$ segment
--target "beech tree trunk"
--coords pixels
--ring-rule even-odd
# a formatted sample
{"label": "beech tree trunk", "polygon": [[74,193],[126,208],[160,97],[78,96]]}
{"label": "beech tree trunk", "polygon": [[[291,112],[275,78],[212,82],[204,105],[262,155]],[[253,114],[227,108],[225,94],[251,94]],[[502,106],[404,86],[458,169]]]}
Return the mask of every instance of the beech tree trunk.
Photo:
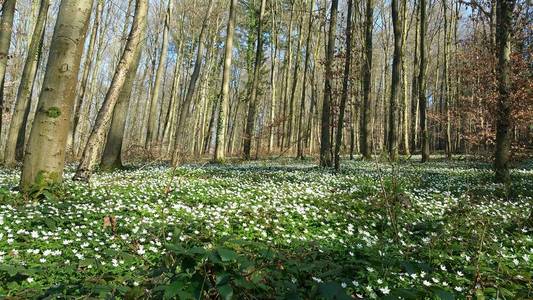
{"label": "beech tree trunk", "polygon": [[422,139],[421,143],[422,149],[422,162],[427,162],[429,159],[429,134],[427,126],[426,113],[427,102],[426,95],[426,82],[425,77],[427,60],[426,55],[426,46],[425,44],[427,27],[426,14],[426,0],[420,0],[420,41],[419,45],[420,49],[420,65],[418,81],[419,86],[418,90],[420,117],[420,127]]}
{"label": "beech tree trunk", "polygon": [[234,33],[235,29],[235,12],[236,0],[231,0],[230,2],[228,23],[226,32],[227,32],[225,49],[223,73],[221,93],[221,98],[219,106],[218,119],[215,140],[215,148],[213,160],[216,161],[222,161],[225,157],[225,145],[227,122],[227,114],[229,103],[230,82]]}
{"label": "beech tree trunk", "polygon": [[173,1],[169,1],[169,5],[166,13],[165,18],[163,30],[163,36],[161,50],[161,54],[159,58],[158,66],[156,72],[150,103],[150,108],[148,118],[148,124],[146,140],[146,147],[149,148],[155,142],[157,138],[158,125],[158,109],[159,97],[161,89],[163,79],[166,67],[167,58],[168,54],[169,36],[169,24],[171,16],[170,13],[170,3]]}
{"label": "beech tree trunk", "polygon": [[304,159],[304,150],[305,146],[304,127],[303,121],[305,113],[306,94],[307,88],[307,82],[309,63],[311,55],[311,45],[313,30],[313,13],[314,1],[311,0],[309,10],[308,30],[308,34],[306,42],[305,58],[304,65],[304,69],[301,100],[300,105],[300,109],[298,123],[297,148],[297,158]]}
{"label": "beech tree trunk", "polygon": [[263,51],[262,27],[264,19],[266,4],[266,0],[261,1],[257,31],[257,37],[255,59],[251,88],[248,111],[244,138],[243,153],[244,159],[248,160],[251,158],[250,153],[251,153],[252,139],[254,135],[255,125],[255,118],[257,102],[257,97],[259,81],[259,74],[262,63]]}
{"label": "beech tree trunk", "polygon": [[330,136],[331,136],[330,130],[331,124],[331,107],[333,83],[333,60],[334,58],[337,22],[338,0],[332,0],[330,12],[330,17],[325,67],[325,78],[324,97],[322,111],[321,126],[320,165],[323,167],[332,167],[333,165]]}
{"label": "beech tree trunk", "polygon": [[497,42],[498,70],[497,76],[498,80],[498,93],[499,93],[497,107],[496,147],[494,164],[495,168],[495,181],[501,183],[509,184],[511,180],[509,169],[510,152],[511,144],[511,115],[510,90],[511,86],[510,81],[510,75],[511,69],[510,64],[512,19],[515,0],[497,0],[497,32],[496,36]]}
{"label": "beech tree trunk", "polygon": [[87,143],[80,163],[75,173],[74,180],[88,181],[93,170],[99,160],[99,156],[104,145],[104,140],[109,129],[114,109],[126,82],[128,73],[133,68],[137,50],[142,44],[142,37],[146,23],[148,0],[137,0],[135,8],[135,15],[128,39],[121,58],[117,67],[103,104],[98,113],[95,124]]}
{"label": "beech tree trunk", "polygon": [[344,69],[343,80],[343,84],[341,100],[339,110],[338,125],[336,134],[335,151],[335,160],[334,165],[336,172],[340,171],[340,152],[342,144],[346,104],[348,100],[349,94],[349,84],[350,80],[349,78],[350,74],[352,46],[352,13],[353,5],[352,0],[348,0],[347,4],[348,6],[347,18],[346,35],[346,49]]}
{"label": "beech tree trunk", "polygon": [[365,25],[365,53],[364,62],[362,66],[363,80],[363,103],[361,117],[360,144],[360,151],[365,159],[372,159],[371,145],[372,103],[371,99],[372,79],[372,75],[373,35],[373,17],[374,9],[372,0],[366,0]]}
{"label": "beech tree trunk", "polygon": [[53,36],[41,94],[37,110],[24,159],[24,164],[21,179],[21,189],[27,192],[34,186],[42,187],[54,183],[60,182],[62,178],[65,159],[65,150],[69,128],[70,119],[73,108],[78,74],[92,7],[92,1],[84,0],[62,0],[60,6]]}
{"label": "beech tree trunk", "polygon": [[[137,73],[142,51],[141,43],[135,50],[132,67],[127,72],[127,76],[115,107],[113,114],[110,131],[107,135],[106,142],[100,165],[102,169],[109,170],[117,169],[123,167],[121,156],[125,135],[126,118],[128,114],[128,110],[133,86]],[[145,26],[143,26],[140,39],[142,41],[145,36]]]}
{"label": "beech tree trunk", "polygon": [[398,158],[398,143],[399,107],[400,87],[401,81],[400,74],[402,51],[401,52],[402,38],[402,27],[400,23],[399,8],[399,0],[392,0],[391,4],[392,10],[392,15],[394,39],[394,45],[392,69],[392,79],[390,100],[388,140],[388,151],[390,160],[395,162]]}
{"label": "beech tree trunk", "polygon": [[271,100],[269,120],[270,122],[269,136],[268,149],[268,153],[272,153],[274,146],[274,135],[277,124],[275,124],[275,117],[277,105],[276,90],[278,53],[278,30],[276,26],[277,1],[272,1],[272,11],[271,24],[272,28],[271,43],[271,76],[270,81],[271,87]]}
{"label": "beech tree trunk", "polygon": [[[409,126],[411,125],[410,120],[409,111],[410,113],[410,103],[408,95],[407,68],[405,58],[405,53],[407,46],[407,36],[408,32],[407,21],[407,1],[405,0],[400,1],[402,15],[401,20],[402,28],[401,61],[402,91],[402,98],[403,102],[401,116],[402,114],[402,133],[401,133],[403,148],[403,154],[409,156],[410,152]],[[410,116],[413,118],[415,116]]]}
{"label": "beech tree trunk", "polygon": [[415,9],[415,32],[414,43],[413,66],[413,70],[411,90],[411,128],[410,145],[413,152],[417,150],[418,142],[418,118],[419,114],[418,87],[419,56],[419,15],[418,11],[419,7],[419,1],[416,2]]}
{"label": "beech tree trunk", "polygon": [[94,53],[97,37],[101,22],[101,18],[104,1],[102,0],[98,0],[93,26],[91,32],[89,44],[83,66],[83,71],[78,89],[77,100],[76,98],[73,120],[69,135],[69,142],[71,145],[73,157],[81,150],[76,149],[76,138],[80,138],[77,134],[80,123],[80,118],[87,118],[87,116],[82,116],[84,112],[83,108],[90,105],[90,104],[83,100],[88,97],[87,93],[89,90],[89,84],[88,80],[93,64]]}
{"label": "beech tree trunk", "polygon": [[13,31],[13,22],[16,3],[16,0],[5,0],[5,1],[2,7],[2,15],[0,19],[0,138],[2,135],[2,124],[4,109],[4,88],[5,74],[6,72],[12,33]]}

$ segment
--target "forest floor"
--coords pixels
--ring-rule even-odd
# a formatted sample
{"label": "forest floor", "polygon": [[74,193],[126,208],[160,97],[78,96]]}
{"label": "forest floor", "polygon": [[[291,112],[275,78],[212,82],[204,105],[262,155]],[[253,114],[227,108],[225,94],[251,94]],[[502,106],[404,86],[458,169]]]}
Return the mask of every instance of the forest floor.
{"label": "forest floor", "polygon": [[[95,174],[90,185],[69,181],[51,189],[36,190],[29,201],[15,191],[19,175],[16,171],[0,170],[0,298],[24,299],[83,295],[75,299],[98,298],[116,298],[243,299],[357,299],[361,298],[420,299],[462,299],[472,295],[478,299],[533,299],[533,229],[532,218],[533,196],[533,162],[526,162],[513,172],[513,186],[508,189],[493,183],[490,164],[466,160],[437,160],[423,165],[411,160],[393,166],[385,162],[346,161],[339,175],[316,167],[315,161],[273,160],[225,165],[197,165],[172,169],[162,166],[149,166],[108,173]],[[64,177],[71,178],[72,169]]]}

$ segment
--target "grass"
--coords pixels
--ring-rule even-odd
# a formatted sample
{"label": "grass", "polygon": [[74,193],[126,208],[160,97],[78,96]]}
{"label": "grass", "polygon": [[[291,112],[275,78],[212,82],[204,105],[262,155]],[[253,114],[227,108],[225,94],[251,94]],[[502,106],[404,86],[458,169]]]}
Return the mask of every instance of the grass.
{"label": "grass", "polygon": [[318,168],[311,162],[276,160],[226,165],[188,166],[174,170],[163,166],[157,166],[96,174],[89,185],[68,181],[52,190],[41,191],[29,202],[15,191],[19,172],[0,170],[0,298],[17,299],[40,298],[91,298],[270,299],[284,298],[303,299],[397,298],[412,299],[462,299],[472,296],[481,299],[525,299],[533,297],[533,240],[532,236],[533,172],[530,162],[513,172],[513,186],[509,188],[492,183],[491,165],[474,161],[436,161],[426,164],[407,161],[394,165],[377,162],[347,161],[339,174]]}

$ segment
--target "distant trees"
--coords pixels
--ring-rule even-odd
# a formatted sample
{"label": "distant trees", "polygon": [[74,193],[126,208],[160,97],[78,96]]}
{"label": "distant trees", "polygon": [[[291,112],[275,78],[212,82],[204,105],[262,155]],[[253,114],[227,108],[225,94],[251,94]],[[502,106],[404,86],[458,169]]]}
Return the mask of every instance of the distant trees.
{"label": "distant trees", "polygon": [[[43,178],[51,182],[59,181],[65,161],[80,163],[76,177],[86,181],[94,168],[115,169],[136,160],[184,162],[209,158],[219,162],[231,157],[256,158],[264,156],[319,157],[321,166],[339,168],[344,155],[360,153],[365,160],[386,152],[393,161],[404,155],[421,155],[422,161],[428,161],[431,154],[445,154],[448,158],[457,153],[494,155],[497,182],[509,182],[508,170],[515,152],[521,155],[531,146],[531,92],[529,11],[517,1],[472,2],[441,0],[430,4],[425,0],[367,0],[360,3],[351,0],[193,1],[146,1],[151,10],[145,17],[145,36],[136,48],[131,43],[132,16],[136,12],[138,1],[113,2],[98,0],[92,3],[62,0],[60,7],[89,7],[89,33],[63,31],[60,36],[48,34],[47,23],[74,22],[76,31],[81,27],[81,19],[68,19],[65,15],[47,12],[57,0],[22,1],[4,0],[0,20],[0,101],[3,113],[0,122],[0,143],[3,165],[13,167],[24,159],[24,188]],[[69,43],[64,34],[81,34]],[[73,17],[81,18],[79,11]]]}

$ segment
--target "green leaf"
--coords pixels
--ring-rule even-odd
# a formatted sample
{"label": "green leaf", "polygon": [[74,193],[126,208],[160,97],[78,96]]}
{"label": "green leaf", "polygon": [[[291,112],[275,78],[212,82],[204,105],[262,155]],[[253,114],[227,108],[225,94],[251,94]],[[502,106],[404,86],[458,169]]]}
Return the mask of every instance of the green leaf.
{"label": "green leaf", "polygon": [[144,289],[140,287],[133,287],[127,291],[125,295],[125,299],[139,299],[143,297],[144,295]]}
{"label": "green leaf", "polygon": [[477,289],[475,293],[476,295],[476,299],[480,300],[484,300],[485,298],[483,291],[484,290],[478,289]]}
{"label": "green leaf", "polygon": [[18,269],[15,267],[11,265],[1,265],[0,268],[0,270],[7,272],[11,277],[16,276],[14,275],[18,274]]}
{"label": "green leaf", "polygon": [[226,284],[218,288],[218,293],[219,293],[221,298],[225,300],[231,300],[233,297],[233,289],[230,284]]}
{"label": "green leaf", "polygon": [[328,283],[324,283],[319,286],[319,291],[321,295],[322,296],[326,299],[347,300],[351,299],[346,293],[345,291],[340,284],[334,282],[330,282]]}
{"label": "green leaf", "polygon": [[216,279],[216,285],[218,286],[222,286],[227,284],[230,280],[230,275],[228,273],[224,272],[224,273],[219,274]]}
{"label": "green leaf", "polygon": [[222,261],[226,262],[230,261],[235,260],[238,256],[236,252],[230,249],[224,248],[219,248],[217,251],[220,256],[222,260]]}
{"label": "green leaf", "polygon": [[454,294],[449,291],[446,290],[441,288],[436,288],[433,292],[433,293],[438,299],[445,300],[455,300],[455,298]]}
{"label": "green leaf", "polygon": [[56,224],[55,220],[50,218],[46,218],[44,221],[47,227],[51,230],[56,230]]}
{"label": "green leaf", "polygon": [[222,299],[227,300],[231,300],[233,296],[233,291],[232,287],[228,284],[218,287],[218,291]]}
{"label": "green leaf", "polygon": [[52,193],[46,190],[44,190],[43,189],[42,194],[46,199],[46,200],[51,201],[56,201],[57,199],[57,197]]}
{"label": "green leaf", "polygon": [[166,286],[166,287],[164,291],[164,299],[169,299],[174,298],[177,294],[178,296],[179,291],[183,289],[183,282],[179,281],[181,280],[177,280]]}

